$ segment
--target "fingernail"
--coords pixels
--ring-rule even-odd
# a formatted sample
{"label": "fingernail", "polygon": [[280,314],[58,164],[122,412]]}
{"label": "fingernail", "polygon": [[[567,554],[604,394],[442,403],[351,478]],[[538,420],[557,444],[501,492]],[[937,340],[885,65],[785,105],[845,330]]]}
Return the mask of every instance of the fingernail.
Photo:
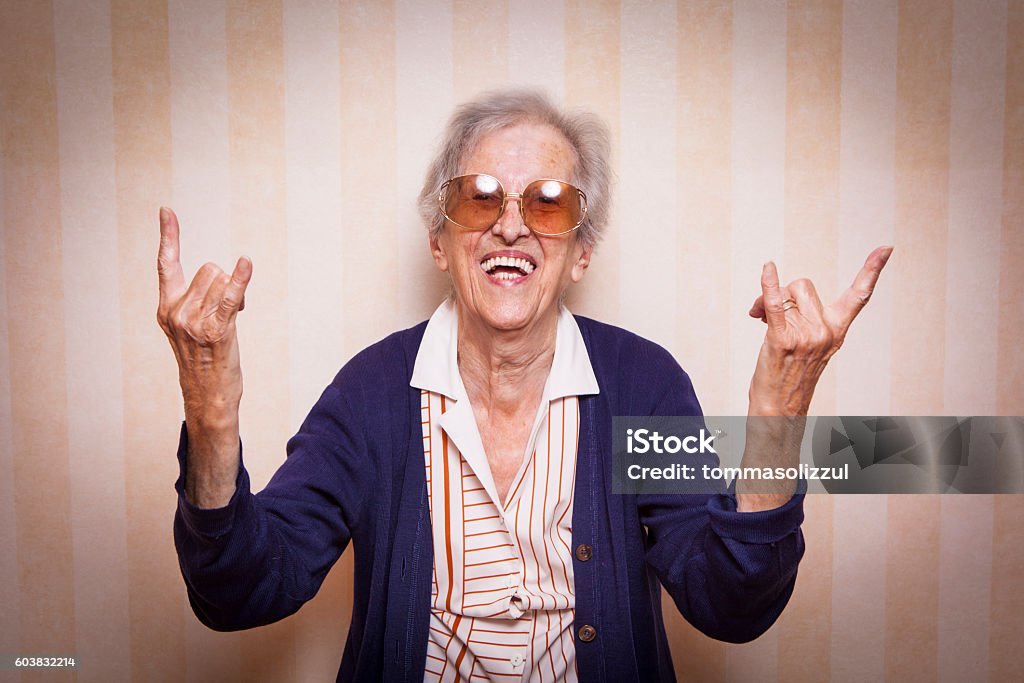
{"label": "fingernail", "polygon": [[884,252],[882,257],[884,262],[888,262],[887,261],[892,253],[894,248],[894,246],[888,246]]}
{"label": "fingernail", "polygon": [[169,212],[167,208],[162,206],[159,211],[159,215],[161,222],[166,222],[169,220],[170,216]]}

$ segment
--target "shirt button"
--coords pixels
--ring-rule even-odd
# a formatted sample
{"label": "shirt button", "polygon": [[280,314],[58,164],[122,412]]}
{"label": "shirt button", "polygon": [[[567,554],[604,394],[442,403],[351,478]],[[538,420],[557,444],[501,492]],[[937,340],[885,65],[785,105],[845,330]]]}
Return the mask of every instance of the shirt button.
{"label": "shirt button", "polygon": [[592,556],[593,552],[591,546],[587,544],[581,544],[576,547],[575,551],[575,555],[578,560],[583,561],[588,561]]}
{"label": "shirt button", "polygon": [[597,634],[596,628],[588,624],[587,624],[580,627],[578,633],[579,639],[583,642],[591,642],[596,638]]}
{"label": "shirt button", "polygon": [[514,668],[520,668],[524,663],[524,659],[521,655],[516,655],[511,658],[511,663]]}

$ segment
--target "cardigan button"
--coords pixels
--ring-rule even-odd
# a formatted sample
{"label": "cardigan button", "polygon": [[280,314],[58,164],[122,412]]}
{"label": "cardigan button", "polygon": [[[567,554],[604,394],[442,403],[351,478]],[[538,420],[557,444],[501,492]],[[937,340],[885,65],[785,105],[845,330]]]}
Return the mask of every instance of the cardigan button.
{"label": "cardigan button", "polygon": [[593,554],[592,547],[587,544],[579,544],[575,550],[575,555],[577,559],[584,562],[590,560]]}
{"label": "cardigan button", "polygon": [[578,637],[583,642],[591,642],[596,638],[597,634],[596,628],[586,623],[585,625],[581,626],[578,632]]}

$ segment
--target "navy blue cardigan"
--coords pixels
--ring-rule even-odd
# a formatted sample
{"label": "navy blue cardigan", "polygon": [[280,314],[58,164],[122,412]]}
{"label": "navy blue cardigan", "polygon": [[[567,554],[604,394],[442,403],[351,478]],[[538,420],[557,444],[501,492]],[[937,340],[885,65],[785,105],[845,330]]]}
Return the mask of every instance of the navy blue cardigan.
{"label": "navy blue cardigan", "polygon": [[[225,508],[204,511],[187,502],[183,489],[187,434],[182,426],[175,541],[191,605],[202,623],[221,631],[260,626],[286,617],[315,595],[328,571],[351,540],[354,553],[354,600],[352,620],[337,680],[422,681],[426,654],[433,554],[420,426],[420,391],[408,385],[425,322],[368,347],[346,364],[323,394],[287,447],[288,457],[264,490],[253,496],[243,466],[234,496]],[[597,630],[594,640],[575,639],[581,681],[673,681],[674,675],[661,614],[662,584],[687,620],[713,638],[739,643],[756,638],[774,622],[790,597],[803,548],[801,495],[775,511],[737,513],[732,495],[623,495],[611,493],[612,415],[699,415],[701,410],[688,377],[666,350],[629,332],[577,316],[601,392],[579,399],[581,419],[572,525],[573,547],[584,542],[593,548],[589,559],[574,558],[576,605],[574,633],[587,624]]]}

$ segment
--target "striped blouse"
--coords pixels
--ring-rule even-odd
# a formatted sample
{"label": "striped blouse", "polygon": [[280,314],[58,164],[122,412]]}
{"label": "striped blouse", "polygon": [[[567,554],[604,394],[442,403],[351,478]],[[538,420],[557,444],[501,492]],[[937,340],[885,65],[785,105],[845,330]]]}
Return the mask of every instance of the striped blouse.
{"label": "striped blouse", "polygon": [[[504,502],[497,496],[476,423],[457,368],[457,314],[447,301],[430,319],[416,363],[412,384],[420,389],[425,467],[435,550],[430,625],[425,681],[485,680],[504,681],[576,681],[572,624],[575,604],[571,544],[572,503],[579,419],[577,395],[597,393],[596,381],[576,323],[564,308],[559,319],[553,363],[521,465]],[[442,352],[427,362],[429,351]]]}

